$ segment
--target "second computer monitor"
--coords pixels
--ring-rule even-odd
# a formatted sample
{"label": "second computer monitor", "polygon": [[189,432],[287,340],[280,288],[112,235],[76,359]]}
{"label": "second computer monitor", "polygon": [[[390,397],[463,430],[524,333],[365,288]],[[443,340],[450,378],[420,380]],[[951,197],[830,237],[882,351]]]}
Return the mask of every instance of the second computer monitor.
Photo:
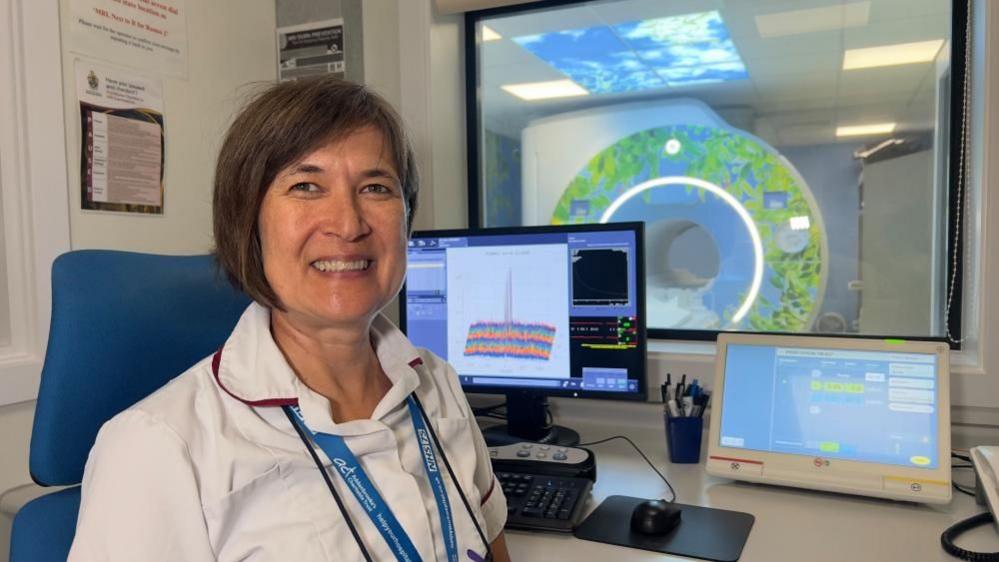
{"label": "second computer monitor", "polygon": [[523,439],[572,441],[551,435],[544,408],[548,395],[621,399],[645,399],[646,358],[644,272],[641,223],[604,224],[415,232],[409,242],[407,282],[402,294],[402,325],[412,342],[446,359],[456,370],[465,391],[506,394],[510,434]]}

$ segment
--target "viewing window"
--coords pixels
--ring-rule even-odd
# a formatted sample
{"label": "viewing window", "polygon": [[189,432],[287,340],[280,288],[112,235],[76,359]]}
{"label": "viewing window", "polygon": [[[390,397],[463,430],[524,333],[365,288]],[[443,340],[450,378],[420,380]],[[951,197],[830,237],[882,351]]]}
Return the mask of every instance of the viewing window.
{"label": "viewing window", "polygon": [[[655,338],[711,339],[721,330],[879,335],[937,338],[946,336],[952,179],[950,119],[961,89],[952,96],[951,59],[963,70],[964,11],[950,0],[803,0],[799,2],[598,0],[533,4],[469,13],[467,19],[470,172],[470,225],[487,227],[641,220],[645,222],[648,327]],[[952,18],[961,32],[957,49],[952,44]],[[959,291],[950,308],[960,311]]]}

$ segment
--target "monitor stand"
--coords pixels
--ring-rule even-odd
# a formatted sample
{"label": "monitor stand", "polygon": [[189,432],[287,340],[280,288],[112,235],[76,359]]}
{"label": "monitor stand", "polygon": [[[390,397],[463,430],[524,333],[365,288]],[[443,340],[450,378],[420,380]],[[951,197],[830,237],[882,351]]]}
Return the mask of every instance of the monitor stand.
{"label": "monitor stand", "polygon": [[578,432],[569,428],[549,423],[548,399],[546,395],[537,391],[510,391],[506,393],[507,424],[489,427],[482,431],[488,445],[500,445],[524,441],[570,446],[576,445],[581,441]]}

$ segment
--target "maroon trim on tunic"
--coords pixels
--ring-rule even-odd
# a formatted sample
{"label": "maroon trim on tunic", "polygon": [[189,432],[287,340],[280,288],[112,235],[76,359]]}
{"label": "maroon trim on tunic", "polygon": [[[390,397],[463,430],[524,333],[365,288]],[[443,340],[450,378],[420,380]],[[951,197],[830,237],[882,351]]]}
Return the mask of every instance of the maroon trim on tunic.
{"label": "maroon trim on tunic", "polygon": [[423,364],[422,358],[418,357],[408,362],[409,366],[415,368],[415,367]]}
{"label": "maroon trim on tunic", "polygon": [[487,502],[494,490],[496,481],[495,476],[489,489],[486,493],[482,498],[480,502],[480,506],[484,505]]}
{"label": "maroon trim on tunic", "polygon": [[221,347],[214,355],[212,361],[212,373],[218,386],[229,395],[235,399],[248,405],[258,407],[289,406],[298,406],[298,398],[272,398],[260,400],[248,400],[236,395],[224,386],[221,381],[219,375],[219,371],[222,355]]}

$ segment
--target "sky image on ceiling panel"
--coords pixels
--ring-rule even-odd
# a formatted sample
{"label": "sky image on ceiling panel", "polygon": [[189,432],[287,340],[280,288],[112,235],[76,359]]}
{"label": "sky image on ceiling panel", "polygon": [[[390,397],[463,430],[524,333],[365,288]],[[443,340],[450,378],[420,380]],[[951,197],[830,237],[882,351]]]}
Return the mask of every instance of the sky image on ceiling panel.
{"label": "sky image on ceiling panel", "polygon": [[514,37],[513,41],[567,76],[591,93],[621,93],[692,84],[745,79],[748,74],[728,31],[717,11],[621,23],[610,26],[599,26],[534,35]]}

